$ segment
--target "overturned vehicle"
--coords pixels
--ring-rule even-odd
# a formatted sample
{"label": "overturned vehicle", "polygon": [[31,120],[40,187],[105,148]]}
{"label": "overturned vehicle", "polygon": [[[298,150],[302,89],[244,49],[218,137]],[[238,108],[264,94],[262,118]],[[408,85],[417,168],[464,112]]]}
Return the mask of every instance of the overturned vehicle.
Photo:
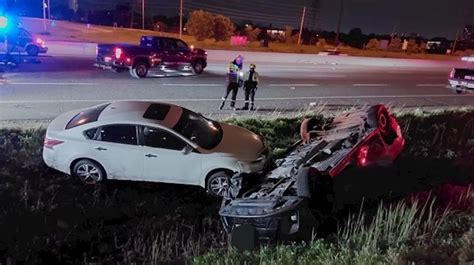
{"label": "overturned vehicle", "polygon": [[322,215],[330,214],[333,210],[333,193],[332,180],[343,172],[351,168],[364,168],[374,166],[387,166],[392,164],[402,151],[405,143],[400,127],[395,119],[383,105],[376,105],[363,110],[342,115],[334,118],[325,124],[321,124],[314,118],[305,119],[301,125],[301,140],[288,149],[285,157],[276,161],[276,168],[259,178],[258,183],[249,185],[247,179],[255,180],[255,176],[250,176],[243,174],[235,175],[231,180],[228,194],[224,199],[219,213],[226,232],[231,234],[232,241],[237,238],[242,242],[273,242],[277,240],[304,240],[310,239],[314,230],[318,228]]}

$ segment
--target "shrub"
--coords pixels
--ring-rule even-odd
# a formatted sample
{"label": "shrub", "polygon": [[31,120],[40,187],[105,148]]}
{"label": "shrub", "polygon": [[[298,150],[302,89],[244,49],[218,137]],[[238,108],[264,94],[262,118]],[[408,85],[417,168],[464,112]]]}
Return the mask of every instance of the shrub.
{"label": "shrub", "polygon": [[194,11],[190,13],[189,19],[186,25],[187,31],[199,41],[202,41],[206,39],[210,39],[214,33],[215,22],[214,15],[206,11],[198,10],[199,11]]}
{"label": "shrub", "polygon": [[230,18],[222,15],[216,15],[214,18],[214,27],[213,36],[216,41],[221,41],[228,40],[235,30],[235,25],[231,22]]}
{"label": "shrub", "polygon": [[370,40],[366,45],[366,49],[370,50],[374,50],[375,51],[379,50],[380,46],[380,44],[379,40],[378,40],[374,38]]}
{"label": "shrub", "polygon": [[398,37],[396,37],[392,39],[389,45],[389,50],[392,51],[398,52],[402,50],[402,40]]}

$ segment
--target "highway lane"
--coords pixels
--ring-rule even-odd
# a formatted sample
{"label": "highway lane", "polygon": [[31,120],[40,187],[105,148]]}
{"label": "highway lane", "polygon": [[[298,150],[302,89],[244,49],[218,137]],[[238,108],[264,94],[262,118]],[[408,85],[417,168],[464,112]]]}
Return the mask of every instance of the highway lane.
{"label": "highway lane", "polygon": [[[308,54],[308,60],[303,60],[300,55],[285,55],[279,58],[263,57],[261,53],[254,56],[262,81],[257,92],[257,114],[278,111],[294,111],[310,108],[315,105],[344,106],[384,103],[389,105],[418,107],[427,106],[474,106],[474,94],[457,95],[445,87],[447,78],[452,62],[446,62],[349,57],[317,57]],[[112,100],[157,100],[174,103],[208,114],[233,113],[228,109],[218,112],[217,107],[224,91],[226,62],[221,54],[212,57],[210,54],[209,66],[201,76],[182,76],[176,73],[169,73],[170,77],[161,77],[133,80],[128,73],[114,73],[93,68],[93,57],[42,56],[40,64],[23,63],[16,70],[4,72],[0,83],[0,120],[50,119],[64,111],[93,105]],[[247,64],[252,61],[251,55],[245,54]],[[243,99],[243,90],[239,90],[238,100]],[[233,53],[227,52],[229,58]],[[238,101],[238,106],[244,104]],[[273,60],[278,63],[269,63]]]}

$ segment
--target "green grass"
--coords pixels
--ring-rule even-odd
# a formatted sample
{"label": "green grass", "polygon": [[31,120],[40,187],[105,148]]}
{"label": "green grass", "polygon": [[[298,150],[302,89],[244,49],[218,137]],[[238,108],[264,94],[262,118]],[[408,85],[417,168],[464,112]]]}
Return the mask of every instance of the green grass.
{"label": "green grass", "polygon": [[[228,248],[226,235],[222,231],[217,212],[220,202],[206,196],[202,189],[188,186],[117,181],[93,187],[81,185],[77,180],[50,170],[43,164],[41,156],[44,129],[23,130],[19,129],[0,129],[0,215],[0,262],[4,264],[7,257],[18,263],[68,264],[73,263],[157,264],[170,263],[229,264],[290,264],[297,261],[303,264],[352,264],[364,264],[422,259],[452,262],[472,259],[473,229],[472,190],[462,200],[449,195],[451,190],[440,188],[447,182],[466,183],[466,177],[472,181],[473,164],[472,152],[468,144],[470,125],[474,119],[474,111],[464,111],[399,113],[398,118],[408,142],[402,156],[402,177],[392,180],[376,175],[379,183],[371,182],[373,187],[380,185],[380,193],[373,196],[376,202],[374,211],[367,193],[358,194],[354,191],[354,203],[366,196],[364,215],[356,215],[342,226],[339,233],[307,244],[285,245],[274,248],[265,247],[253,253],[242,254]],[[234,119],[228,121],[265,135],[276,157],[280,156],[285,148],[299,138],[299,123],[307,113],[302,113],[297,117],[285,117]],[[397,200],[417,191],[418,204],[393,202],[392,187],[403,186],[405,193],[399,192]],[[456,212],[434,214],[439,207],[443,208],[454,203]],[[429,196],[418,191],[439,195],[433,206],[424,199]],[[388,202],[376,211],[380,195]],[[317,112],[317,116],[323,121],[329,117],[327,112]]]}
{"label": "green grass", "polygon": [[[404,202],[387,205],[381,204],[372,220],[368,222],[366,215],[362,213],[349,218],[335,237],[326,240],[318,239],[307,244],[301,243],[290,245],[279,245],[275,247],[264,247],[253,252],[246,252],[242,253],[232,248],[226,250],[214,251],[193,260],[194,264],[202,265],[207,264],[231,265],[244,264],[270,264],[275,265],[318,264],[325,265],[358,264],[362,265],[373,264],[405,264],[413,262],[431,261],[434,257],[436,264],[449,264],[453,260],[460,262],[469,262],[474,260],[472,256],[473,233],[468,229],[474,219],[472,215],[457,215],[448,209],[437,213],[432,200],[421,204],[417,201],[411,204]],[[465,233],[460,237],[443,246],[432,244],[444,236],[439,232],[448,227],[452,218],[463,223]],[[457,248],[458,253],[445,253],[444,258],[437,255],[417,255],[417,252],[426,252],[429,248],[438,247],[447,247]],[[460,220],[455,218],[465,218]]]}

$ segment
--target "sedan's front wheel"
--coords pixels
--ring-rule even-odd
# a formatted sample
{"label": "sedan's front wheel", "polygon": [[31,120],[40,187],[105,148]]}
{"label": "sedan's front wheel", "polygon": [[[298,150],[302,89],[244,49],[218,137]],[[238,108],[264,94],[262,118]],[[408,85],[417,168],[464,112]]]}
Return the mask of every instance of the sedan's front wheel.
{"label": "sedan's front wheel", "polygon": [[103,168],[97,163],[87,159],[82,159],[75,164],[73,168],[73,175],[77,177],[83,182],[87,184],[93,185],[104,180],[105,178],[105,172]]}
{"label": "sedan's front wheel", "polygon": [[210,176],[207,181],[206,185],[208,193],[214,196],[220,197],[224,197],[227,193],[229,188],[230,175],[228,172],[224,171],[218,171]]}

